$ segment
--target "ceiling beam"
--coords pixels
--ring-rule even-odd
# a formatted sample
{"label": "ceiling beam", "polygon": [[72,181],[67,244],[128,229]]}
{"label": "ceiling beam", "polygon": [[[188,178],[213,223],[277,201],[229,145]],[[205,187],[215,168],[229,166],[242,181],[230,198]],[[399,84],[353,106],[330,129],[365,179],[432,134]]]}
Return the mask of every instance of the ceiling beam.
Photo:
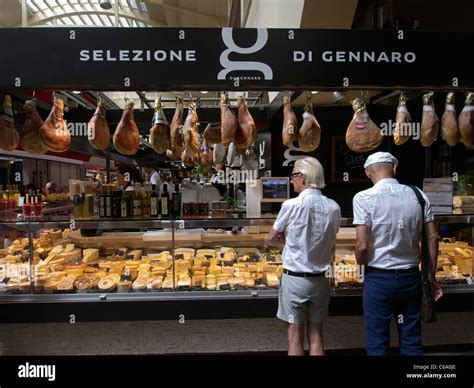
{"label": "ceiling beam", "polygon": [[153,105],[149,102],[145,95],[141,92],[137,91],[136,93],[139,97],[142,102],[143,103],[150,109],[154,109]]}
{"label": "ceiling beam", "polygon": [[236,28],[240,28],[242,27],[241,6],[241,0],[229,0],[230,4],[229,6],[229,10],[228,27]]}
{"label": "ceiling beam", "polygon": [[[114,11],[107,11],[94,4],[80,4],[81,8],[75,7],[73,12],[66,12],[56,13],[51,16],[45,16],[36,14],[29,18],[28,22],[30,26],[41,25],[46,24],[47,22],[57,18],[85,15],[109,15],[114,17],[115,13]],[[140,21],[146,24],[159,27],[166,27],[164,23],[151,18],[149,15],[143,14],[121,7],[119,11],[119,16],[138,21]],[[60,7],[54,7],[53,11],[58,8]]]}

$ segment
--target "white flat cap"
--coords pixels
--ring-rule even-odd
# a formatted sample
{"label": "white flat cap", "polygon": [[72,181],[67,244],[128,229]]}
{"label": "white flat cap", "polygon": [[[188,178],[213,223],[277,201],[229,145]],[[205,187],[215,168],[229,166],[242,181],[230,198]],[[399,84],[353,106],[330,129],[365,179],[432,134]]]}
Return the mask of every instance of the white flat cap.
{"label": "white flat cap", "polygon": [[370,155],[367,159],[364,165],[364,169],[373,164],[380,163],[390,163],[396,165],[398,165],[398,161],[391,153],[385,152],[377,152],[375,153]]}

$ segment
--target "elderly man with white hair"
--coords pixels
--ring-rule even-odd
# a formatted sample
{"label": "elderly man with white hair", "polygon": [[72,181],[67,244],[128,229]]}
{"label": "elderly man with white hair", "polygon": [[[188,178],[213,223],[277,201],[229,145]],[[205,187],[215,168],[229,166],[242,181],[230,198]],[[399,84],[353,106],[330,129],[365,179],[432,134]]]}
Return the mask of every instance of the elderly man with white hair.
{"label": "elderly man with white hair", "polygon": [[280,287],[277,317],[287,323],[288,333],[288,355],[304,355],[305,325],[311,355],[324,355],[323,335],[322,330],[324,321],[328,315],[330,295],[330,284],[326,272],[331,265],[334,246],[341,219],[340,209],[337,203],[323,195],[320,190],[325,187],[324,172],[323,167],[316,158],[306,157],[296,161],[291,176],[291,181],[298,196],[284,202],[267,240],[270,244],[285,243],[282,257],[284,269]]}
{"label": "elderly man with white hair", "polygon": [[[355,252],[357,263],[365,266],[363,301],[366,349],[368,355],[389,355],[390,321],[395,316],[397,321],[399,336],[400,352],[405,355],[423,355],[421,335],[420,308],[421,304],[421,278],[418,266],[420,261],[420,252],[419,243],[424,219],[430,257],[429,280],[435,301],[444,295],[435,278],[438,249],[438,238],[429,201],[421,190],[401,184],[394,178],[399,161],[388,152],[378,152],[369,156],[364,166],[366,174],[372,181],[373,187],[355,195],[353,200],[354,224],[356,228],[357,243]],[[418,190],[425,202],[424,214],[414,190]]]}

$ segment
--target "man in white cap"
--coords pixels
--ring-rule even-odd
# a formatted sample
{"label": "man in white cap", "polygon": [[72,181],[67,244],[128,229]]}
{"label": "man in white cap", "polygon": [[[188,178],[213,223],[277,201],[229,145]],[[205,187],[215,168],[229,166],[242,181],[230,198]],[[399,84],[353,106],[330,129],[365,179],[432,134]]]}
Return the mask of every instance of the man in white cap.
{"label": "man in white cap", "polygon": [[424,193],[420,191],[426,203],[423,215],[420,204],[415,193],[411,187],[401,184],[394,178],[399,161],[388,152],[378,152],[369,156],[364,166],[366,175],[370,178],[374,186],[355,195],[353,201],[354,223],[356,227],[357,244],[355,252],[357,263],[365,266],[363,304],[367,355],[389,355],[390,321],[395,316],[398,325],[400,353],[406,355],[423,355],[420,312],[421,304],[421,278],[419,270],[420,253],[419,244],[424,219],[430,259],[429,281],[436,301],[444,294],[435,278],[438,248],[438,236],[429,202]]}

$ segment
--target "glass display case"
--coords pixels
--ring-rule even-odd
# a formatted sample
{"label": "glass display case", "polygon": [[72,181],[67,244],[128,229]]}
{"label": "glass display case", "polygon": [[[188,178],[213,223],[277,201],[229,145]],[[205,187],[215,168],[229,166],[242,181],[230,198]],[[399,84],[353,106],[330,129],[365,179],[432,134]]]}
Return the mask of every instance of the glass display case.
{"label": "glass display case", "polygon": [[[280,247],[265,248],[265,238],[275,218],[237,218],[165,220],[153,219],[125,219],[72,220],[68,217],[55,216],[39,220],[2,222],[0,258],[0,291],[3,302],[27,294],[35,296],[48,294],[52,300],[65,294],[80,298],[119,297],[139,298],[144,296],[158,299],[169,293],[184,298],[189,297],[196,298],[210,296],[228,297],[232,295],[246,297],[264,296],[276,298],[283,268]],[[472,227],[474,218],[463,216],[437,216],[441,238],[437,276],[447,292],[472,291],[473,258]],[[336,243],[333,263],[330,272],[334,295],[360,295],[363,285],[364,269],[356,265],[354,253],[355,230],[350,219],[344,219]]]}

